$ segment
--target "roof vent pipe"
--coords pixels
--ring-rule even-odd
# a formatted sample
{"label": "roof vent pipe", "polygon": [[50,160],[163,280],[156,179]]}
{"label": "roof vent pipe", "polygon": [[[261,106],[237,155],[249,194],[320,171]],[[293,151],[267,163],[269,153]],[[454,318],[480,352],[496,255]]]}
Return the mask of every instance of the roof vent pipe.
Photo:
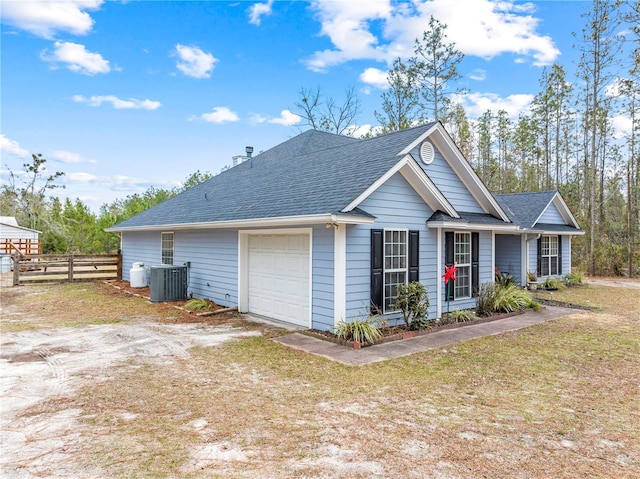
{"label": "roof vent pipe", "polygon": [[246,149],[246,154],[248,158],[251,158],[252,156],[253,151],[253,147],[251,146],[247,146]]}

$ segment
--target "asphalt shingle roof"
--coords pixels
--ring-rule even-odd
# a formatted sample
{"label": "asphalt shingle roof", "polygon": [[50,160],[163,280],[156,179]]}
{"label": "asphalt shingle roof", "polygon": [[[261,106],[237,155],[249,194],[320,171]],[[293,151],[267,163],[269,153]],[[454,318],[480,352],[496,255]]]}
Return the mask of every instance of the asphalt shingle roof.
{"label": "asphalt shingle roof", "polygon": [[215,222],[251,219],[338,213],[356,198],[399,161],[398,152],[433,126],[428,124],[417,127],[365,140],[357,139],[311,130],[307,131],[228,170],[166,201],[116,225],[113,229]]}
{"label": "asphalt shingle roof", "polygon": [[548,191],[528,193],[498,194],[494,195],[499,204],[515,224],[523,228],[530,228],[534,227],[536,221],[557,193],[554,189],[553,191]]}

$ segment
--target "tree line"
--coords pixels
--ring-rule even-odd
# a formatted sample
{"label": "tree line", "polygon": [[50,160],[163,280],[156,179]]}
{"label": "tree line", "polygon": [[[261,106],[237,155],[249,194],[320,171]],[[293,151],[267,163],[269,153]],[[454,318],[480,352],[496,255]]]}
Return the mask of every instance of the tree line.
{"label": "tree line", "polygon": [[[539,79],[539,89],[528,111],[514,120],[504,110],[484,112],[478,119],[471,119],[459,101],[467,91],[457,87],[461,76],[458,69],[465,57],[447,37],[446,25],[431,17],[421,39],[416,39],[413,56],[408,59],[395,58],[387,75],[388,89],[382,93],[380,110],[373,112],[378,124],[367,136],[401,130],[436,120],[442,122],[467,160],[492,192],[503,193],[557,189],[561,192],[586,234],[573,240],[574,266],[593,275],[640,275],[640,68],[640,1],[594,0],[584,15],[584,28],[573,35],[581,58],[571,73],[560,63],[544,68]],[[113,252],[119,248],[119,238],[105,229],[211,177],[211,173],[195,172],[185,179],[182,187],[169,190],[152,188],[102,206],[96,216],[80,200],[63,202],[48,195],[64,172],[48,173],[43,155],[32,155],[31,161],[24,164],[25,171],[19,182],[11,171],[9,180],[0,190],[0,207],[4,215],[16,216],[20,224],[42,231],[43,251],[48,252]],[[354,87],[347,87],[342,101],[325,96],[321,88],[301,88],[293,111],[303,119],[298,126],[351,135],[362,108]],[[615,129],[614,120],[624,118],[628,127],[624,130]]]}
{"label": "tree line", "polygon": [[[379,124],[369,135],[401,130],[435,120],[442,122],[465,157],[493,193],[505,193],[559,190],[587,234],[574,240],[575,266],[591,274],[638,276],[640,270],[640,1],[594,0],[583,15],[584,27],[573,36],[581,58],[570,76],[566,66],[557,63],[543,69],[539,82],[540,88],[527,112],[513,120],[505,110],[486,110],[478,119],[470,119],[459,100],[468,92],[458,87],[461,76],[459,68],[465,57],[452,42],[447,42],[446,25],[431,17],[421,39],[415,41],[414,55],[408,59],[396,58],[387,75],[388,88],[381,96],[381,109],[374,114]],[[329,98],[323,106],[320,90],[302,89],[296,112],[304,119],[303,125],[336,133],[349,133],[342,122],[335,122],[334,118],[356,118],[360,105],[349,88],[342,104]],[[626,129],[615,128],[615,121],[626,121]]]}

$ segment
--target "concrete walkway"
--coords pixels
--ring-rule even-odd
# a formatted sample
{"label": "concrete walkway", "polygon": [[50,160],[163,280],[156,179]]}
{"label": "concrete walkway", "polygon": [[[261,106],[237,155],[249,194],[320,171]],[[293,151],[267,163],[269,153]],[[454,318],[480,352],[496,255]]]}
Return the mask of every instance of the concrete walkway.
{"label": "concrete walkway", "polygon": [[284,345],[333,360],[349,366],[361,366],[377,362],[396,358],[444,346],[461,341],[499,334],[509,331],[517,330],[577,312],[577,310],[563,307],[545,306],[540,312],[528,311],[522,314],[489,322],[465,326],[453,329],[448,329],[405,340],[392,341],[360,349],[356,349],[299,333],[294,333],[272,339]]}

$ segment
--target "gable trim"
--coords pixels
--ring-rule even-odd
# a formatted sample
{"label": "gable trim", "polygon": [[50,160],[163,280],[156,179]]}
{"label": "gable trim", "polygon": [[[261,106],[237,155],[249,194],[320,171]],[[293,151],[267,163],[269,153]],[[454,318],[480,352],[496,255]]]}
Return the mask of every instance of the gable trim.
{"label": "gable trim", "polygon": [[486,213],[496,216],[506,222],[511,222],[511,220],[498,203],[457,147],[440,122],[437,122],[434,126],[425,132],[401,151],[398,156],[407,154],[415,148],[423,141],[427,138],[430,138],[443,155],[450,166],[474,198]]}
{"label": "gable trim", "polygon": [[580,229],[576,219],[572,214],[566,203],[560,194],[557,191],[551,200],[536,219],[533,224],[534,229],[537,224],[552,204],[554,205],[560,214],[567,224],[569,224],[577,229]]}
{"label": "gable trim", "polygon": [[430,208],[434,211],[440,210],[445,212],[450,216],[454,218],[459,218],[458,213],[423,170],[419,167],[415,159],[409,154],[407,154],[383,175],[364,191],[342,210],[342,212],[348,212],[359,206],[362,202],[370,196],[376,191],[389,179],[394,175],[399,172],[411,186],[421,197]]}

